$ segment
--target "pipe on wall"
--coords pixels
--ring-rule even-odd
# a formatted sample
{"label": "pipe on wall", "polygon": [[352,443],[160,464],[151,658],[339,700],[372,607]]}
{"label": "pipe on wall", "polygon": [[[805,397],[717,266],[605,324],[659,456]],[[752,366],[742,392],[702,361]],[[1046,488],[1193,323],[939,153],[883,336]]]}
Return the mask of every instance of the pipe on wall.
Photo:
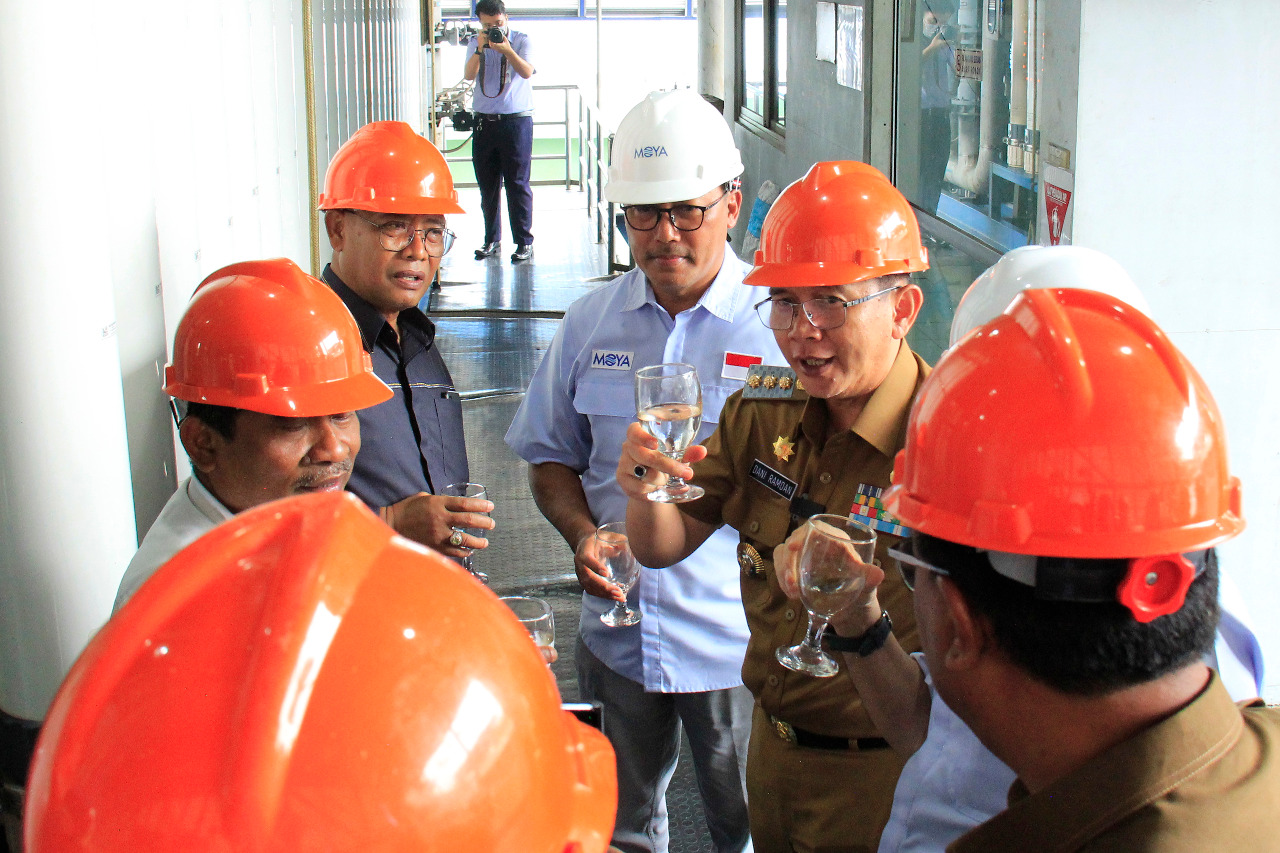
{"label": "pipe on wall", "polygon": [[[971,192],[980,193],[986,190],[996,145],[1001,141],[995,129],[996,104],[1000,93],[1001,64],[985,60],[982,64],[982,79],[978,97],[980,102],[976,129],[971,115],[967,116],[962,112],[960,118],[960,135],[956,157],[947,164],[946,181]],[[977,28],[976,2],[965,0],[959,5],[961,27],[973,26]],[[989,33],[981,26],[982,39],[981,43],[984,59],[995,56],[1000,37]],[[961,92],[965,91],[965,84],[971,85],[973,81],[961,80]]]}

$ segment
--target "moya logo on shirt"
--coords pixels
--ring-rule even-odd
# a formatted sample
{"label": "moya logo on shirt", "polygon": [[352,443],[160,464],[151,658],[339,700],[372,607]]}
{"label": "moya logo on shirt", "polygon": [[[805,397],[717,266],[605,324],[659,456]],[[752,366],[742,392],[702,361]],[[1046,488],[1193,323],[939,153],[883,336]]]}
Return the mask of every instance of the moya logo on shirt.
{"label": "moya logo on shirt", "polygon": [[658,144],[657,146],[645,146],[634,150],[633,159],[660,157],[669,157],[666,147]]}
{"label": "moya logo on shirt", "polygon": [[616,370],[630,370],[632,365],[633,352],[594,350],[591,359],[591,367]]}

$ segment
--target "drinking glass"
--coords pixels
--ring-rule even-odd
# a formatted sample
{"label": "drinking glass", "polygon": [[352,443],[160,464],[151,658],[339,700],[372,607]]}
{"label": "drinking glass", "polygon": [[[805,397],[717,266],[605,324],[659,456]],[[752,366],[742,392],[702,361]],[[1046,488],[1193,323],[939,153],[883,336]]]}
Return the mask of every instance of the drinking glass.
{"label": "drinking glass", "polygon": [[[635,374],[637,417],[647,432],[658,439],[660,452],[678,461],[698,434],[702,420],[702,404],[701,385],[694,365],[681,363],[668,363],[638,369]],[[671,475],[665,486],[647,493],[648,499],[657,502],[686,502],[702,497],[706,490]]]}
{"label": "drinking glass", "polygon": [[554,645],[554,620],[552,608],[548,602],[539,598],[518,596],[500,598],[513,612],[531,636],[549,665],[557,656]]}
{"label": "drinking glass", "polygon": [[[621,588],[626,595],[638,580],[640,567],[630,549],[624,522],[612,522],[599,527],[595,533],[597,553],[607,569],[609,578]],[[626,602],[614,602],[614,607],[599,618],[606,625],[612,627],[623,627],[637,624],[641,618],[640,612],[629,608]]]}
{"label": "drinking glass", "polygon": [[837,661],[821,650],[821,638],[830,618],[852,602],[865,584],[865,576],[858,564],[873,564],[877,532],[860,522],[841,515],[821,514],[808,519],[800,560],[800,596],[809,614],[808,628],[803,643],[789,647],[779,647],[776,651],[777,660],[786,668],[820,677],[833,677],[839,670]]}
{"label": "drinking glass", "polygon": [[[487,491],[483,485],[475,483],[454,483],[444,486],[440,493],[442,496],[487,499]],[[482,583],[488,584],[488,575],[475,569],[472,554],[469,549],[467,555],[462,558],[462,565],[466,569]],[[482,528],[453,528],[475,537],[487,539],[487,530]]]}

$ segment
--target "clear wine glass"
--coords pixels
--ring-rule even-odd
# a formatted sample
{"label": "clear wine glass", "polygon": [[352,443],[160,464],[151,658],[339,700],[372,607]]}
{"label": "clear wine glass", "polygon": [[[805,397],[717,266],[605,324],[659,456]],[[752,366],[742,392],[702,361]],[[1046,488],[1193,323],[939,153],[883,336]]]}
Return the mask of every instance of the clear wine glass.
{"label": "clear wine glass", "polygon": [[544,659],[549,664],[557,659],[554,644],[555,637],[553,612],[549,603],[543,599],[523,596],[511,596],[500,598],[513,612],[530,635],[542,654]]}
{"label": "clear wine glass", "polygon": [[[595,534],[597,554],[606,567],[609,578],[621,588],[625,594],[629,592],[639,578],[640,567],[630,549],[624,522],[613,522],[599,526]],[[600,616],[601,622],[611,627],[623,627],[633,625],[641,620],[641,612],[630,608],[626,602],[614,602],[614,608]]]}
{"label": "clear wine glass", "polygon": [[860,522],[841,515],[821,514],[808,519],[800,560],[800,596],[809,614],[808,630],[802,643],[791,647],[783,646],[776,650],[776,659],[787,668],[819,677],[833,677],[839,670],[838,662],[821,650],[821,639],[830,618],[852,602],[865,585],[865,575],[858,564],[873,564],[877,532]]}
{"label": "clear wine glass", "polygon": [[[694,365],[680,363],[668,363],[638,369],[635,374],[637,416],[643,427],[658,440],[660,452],[678,461],[696,438],[702,423],[702,398],[700,382]],[[665,486],[648,493],[647,499],[658,502],[687,502],[702,497],[706,490],[672,475]]]}
{"label": "clear wine glass", "polygon": [[[487,499],[487,491],[483,485],[475,483],[454,483],[444,486],[440,493],[442,496]],[[463,557],[462,562],[463,567],[484,584],[488,583],[488,575],[475,569],[473,565],[473,556],[469,549],[467,555]],[[453,528],[476,538],[487,539],[487,530],[482,528]]]}

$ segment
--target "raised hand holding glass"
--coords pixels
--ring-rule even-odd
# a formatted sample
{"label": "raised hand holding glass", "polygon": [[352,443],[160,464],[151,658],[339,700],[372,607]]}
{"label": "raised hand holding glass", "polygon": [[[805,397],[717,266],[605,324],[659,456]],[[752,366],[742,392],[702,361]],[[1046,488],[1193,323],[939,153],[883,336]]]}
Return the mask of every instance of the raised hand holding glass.
{"label": "raised hand holding glass", "polygon": [[[669,363],[642,368],[635,372],[637,417],[647,432],[658,440],[660,452],[678,461],[696,438],[702,423],[702,399],[700,382],[693,364]],[[665,486],[648,493],[647,499],[657,502],[687,502],[701,497],[706,493],[701,487],[689,484],[679,477],[670,476]]]}
{"label": "raised hand holding glass", "polygon": [[828,514],[812,516],[806,523],[806,533],[800,557],[800,597],[809,613],[808,629],[803,642],[794,646],[779,647],[776,651],[777,660],[787,668],[819,677],[833,677],[839,670],[838,662],[821,650],[821,638],[830,618],[852,602],[865,585],[866,579],[859,565],[874,563],[876,532],[862,523],[844,516]]}

